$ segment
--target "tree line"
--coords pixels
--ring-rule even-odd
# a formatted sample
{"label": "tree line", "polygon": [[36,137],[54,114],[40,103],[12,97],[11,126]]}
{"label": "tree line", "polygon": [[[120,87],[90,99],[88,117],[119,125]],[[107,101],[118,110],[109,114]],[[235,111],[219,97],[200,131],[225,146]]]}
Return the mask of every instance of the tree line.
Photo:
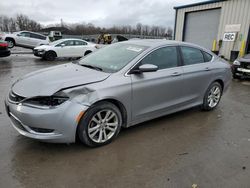
{"label": "tree line", "polygon": [[[79,35],[83,35],[100,34],[101,32],[105,33],[116,34],[128,34],[148,36],[158,36],[172,38],[173,31],[171,27],[166,28],[161,26],[151,26],[138,23],[134,26],[129,25],[117,26],[110,27],[108,28],[95,26],[94,24],[90,23],[64,23],[61,19],[61,23],[50,25],[46,27],[66,28],[63,34]],[[42,30],[46,26],[43,26],[39,23],[31,19],[27,15],[19,14],[14,17],[2,16],[0,14],[0,31],[9,32],[13,32],[23,30],[33,31],[38,32]]]}

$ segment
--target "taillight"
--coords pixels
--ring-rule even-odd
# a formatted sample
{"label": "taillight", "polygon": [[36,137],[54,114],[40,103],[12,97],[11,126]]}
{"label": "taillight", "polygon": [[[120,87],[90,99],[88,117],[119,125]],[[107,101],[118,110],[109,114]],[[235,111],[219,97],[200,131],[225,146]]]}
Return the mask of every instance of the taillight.
{"label": "taillight", "polygon": [[0,47],[8,47],[8,44],[6,43],[0,43]]}

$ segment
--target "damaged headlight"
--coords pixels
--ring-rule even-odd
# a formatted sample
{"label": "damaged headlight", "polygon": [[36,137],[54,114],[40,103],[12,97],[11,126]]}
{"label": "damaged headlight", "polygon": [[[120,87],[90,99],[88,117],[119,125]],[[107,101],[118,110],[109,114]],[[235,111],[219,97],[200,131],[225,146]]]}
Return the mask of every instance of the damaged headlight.
{"label": "damaged headlight", "polygon": [[59,96],[48,96],[44,97],[38,97],[30,98],[22,102],[25,105],[41,108],[49,108],[58,106],[62,104],[69,99],[69,97]]}

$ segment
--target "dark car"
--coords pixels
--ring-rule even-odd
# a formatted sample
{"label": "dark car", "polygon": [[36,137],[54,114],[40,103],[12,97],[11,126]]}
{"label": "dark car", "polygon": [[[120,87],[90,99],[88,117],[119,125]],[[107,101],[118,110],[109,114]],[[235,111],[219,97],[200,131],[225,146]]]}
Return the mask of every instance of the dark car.
{"label": "dark car", "polygon": [[248,54],[246,55],[241,58],[239,58],[233,62],[232,68],[233,78],[237,79],[250,78],[250,54]]}
{"label": "dark car", "polygon": [[10,50],[8,48],[8,43],[4,41],[1,41],[0,39],[0,57],[6,57],[10,55]]}

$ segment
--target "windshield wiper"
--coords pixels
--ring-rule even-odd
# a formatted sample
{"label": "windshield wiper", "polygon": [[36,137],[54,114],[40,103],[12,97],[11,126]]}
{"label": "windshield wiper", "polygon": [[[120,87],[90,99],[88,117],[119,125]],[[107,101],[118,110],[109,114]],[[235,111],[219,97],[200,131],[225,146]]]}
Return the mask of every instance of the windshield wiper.
{"label": "windshield wiper", "polygon": [[103,69],[99,67],[94,66],[86,64],[81,64],[81,66],[82,66],[93,69],[101,71],[103,71]]}

